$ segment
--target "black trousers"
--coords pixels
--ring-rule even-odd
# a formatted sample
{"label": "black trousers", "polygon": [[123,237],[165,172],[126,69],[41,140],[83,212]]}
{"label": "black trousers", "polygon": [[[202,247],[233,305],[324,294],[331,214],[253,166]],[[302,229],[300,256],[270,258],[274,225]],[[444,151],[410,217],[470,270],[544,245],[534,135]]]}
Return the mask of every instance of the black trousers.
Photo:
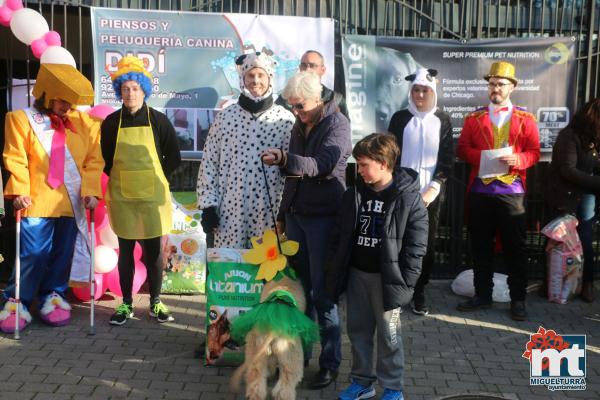
{"label": "black trousers", "polygon": [[160,292],[162,284],[162,277],[163,263],[161,251],[161,237],[147,239],[137,240],[124,239],[119,237],[119,250],[118,267],[120,278],[120,284],[123,295],[123,303],[132,304],[132,290],[135,267],[134,254],[134,249],[136,242],[139,242],[143,249],[142,261],[146,267],[149,286],[150,298],[150,304],[154,304],[160,300]]}
{"label": "black trousers", "polygon": [[423,259],[421,274],[415,286],[413,298],[416,301],[424,302],[424,287],[429,281],[433,267],[436,248],[435,241],[440,219],[440,211],[444,200],[445,192],[443,187],[441,192],[435,200],[427,207],[429,220],[428,231],[428,235],[427,252]]}
{"label": "black trousers", "polygon": [[485,300],[491,300],[493,287],[493,264],[496,233],[499,232],[502,243],[502,247],[508,267],[508,283],[512,301],[524,301],[526,296],[527,276],[527,262],[525,249],[526,235],[526,220],[524,194],[498,195],[489,195],[477,193],[468,193],[468,227],[473,259],[475,292],[477,296]]}

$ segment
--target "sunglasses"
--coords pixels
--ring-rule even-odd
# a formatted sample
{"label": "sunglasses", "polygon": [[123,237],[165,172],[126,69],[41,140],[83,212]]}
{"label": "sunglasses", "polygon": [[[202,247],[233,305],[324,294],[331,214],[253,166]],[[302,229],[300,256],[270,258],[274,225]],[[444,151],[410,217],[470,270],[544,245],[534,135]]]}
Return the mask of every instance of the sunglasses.
{"label": "sunglasses", "polygon": [[308,69],[313,69],[317,68],[321,66],[320,64],[312,63],[300,63],[300,65],[299,65],[301,70]]}
{"label": "sunglasses", "polygon": [[292,110],[296,110],[300,111],[304,110],[305,105],[303,104],[305,103],[290,104],[288,103]]}

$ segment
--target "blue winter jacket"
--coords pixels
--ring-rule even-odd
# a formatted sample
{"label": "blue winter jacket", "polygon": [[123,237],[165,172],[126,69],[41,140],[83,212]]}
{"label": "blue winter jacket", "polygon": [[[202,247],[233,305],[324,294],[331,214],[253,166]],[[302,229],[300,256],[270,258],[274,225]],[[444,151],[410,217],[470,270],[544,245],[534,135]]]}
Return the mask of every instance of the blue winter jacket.
{"label": "blue winter jacket", "polygon": [[298,119],[293,127],[285,166],[281,168],[282,174],[286,176],[286,180],[278,220],[283,220],[285,212],[308,216],[331,216],[336,215],[346,187],[345,178],[347,160],[351,153],[351,132],[349,120],[340,112],[334,101],[325,103],[321,120],[313,128],[307,137],[304,133],[304,124]]}

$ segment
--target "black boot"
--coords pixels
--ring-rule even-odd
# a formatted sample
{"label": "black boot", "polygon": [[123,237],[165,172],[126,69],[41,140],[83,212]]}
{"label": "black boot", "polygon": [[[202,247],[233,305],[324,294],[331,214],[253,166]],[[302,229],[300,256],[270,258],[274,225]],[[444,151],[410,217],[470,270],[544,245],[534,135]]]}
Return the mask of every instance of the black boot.
{"label": "black boot", "polygon": [[310,389],[320,389],[326,387],[337,379],[338,372],[324,368],[320,368],[320,369],[316,374],[312,380],[309,385]]}
{"label": "black boot", "polygon": [[474,297],[464,302],[458,304],[457,309],[460,311],[466,312],[475,311],[483,309],[488,309],[492,307],[492,299],[485,300],[475,295]]}
{"label": "black boot", "polygon": [[510,312],[511,317],[513,320],[520,321],[525,321],[527,318],[527,314],[526,310],[525,303],[524,301],[511,301]]}
{"label": "black boot", "polygon": [[412,312],[417,315],[426,316],[429,312],[429,310],[425,303],[425,299],[424,292],[421,288],[421,290],[415,289],[413,297],[412,308]]}

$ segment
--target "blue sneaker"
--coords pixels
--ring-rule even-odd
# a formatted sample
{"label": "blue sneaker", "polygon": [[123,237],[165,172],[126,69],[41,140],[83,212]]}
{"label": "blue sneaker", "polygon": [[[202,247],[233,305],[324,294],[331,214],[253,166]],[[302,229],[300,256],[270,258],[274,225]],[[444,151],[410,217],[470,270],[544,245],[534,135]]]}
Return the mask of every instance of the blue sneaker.
{"label": "blue sneaker", "polygon": [[404,400],[404,397],[402,391],[395,390],[389,389],[385,389],[383,394],[381,398],[381,400]]}
{"label": "blue sneaker", "polygon": [[342,392],[338,396],[338,400],[355,400],[368,399],[374,397],[376,393],[373,385],[366,386],[354,382]]}

